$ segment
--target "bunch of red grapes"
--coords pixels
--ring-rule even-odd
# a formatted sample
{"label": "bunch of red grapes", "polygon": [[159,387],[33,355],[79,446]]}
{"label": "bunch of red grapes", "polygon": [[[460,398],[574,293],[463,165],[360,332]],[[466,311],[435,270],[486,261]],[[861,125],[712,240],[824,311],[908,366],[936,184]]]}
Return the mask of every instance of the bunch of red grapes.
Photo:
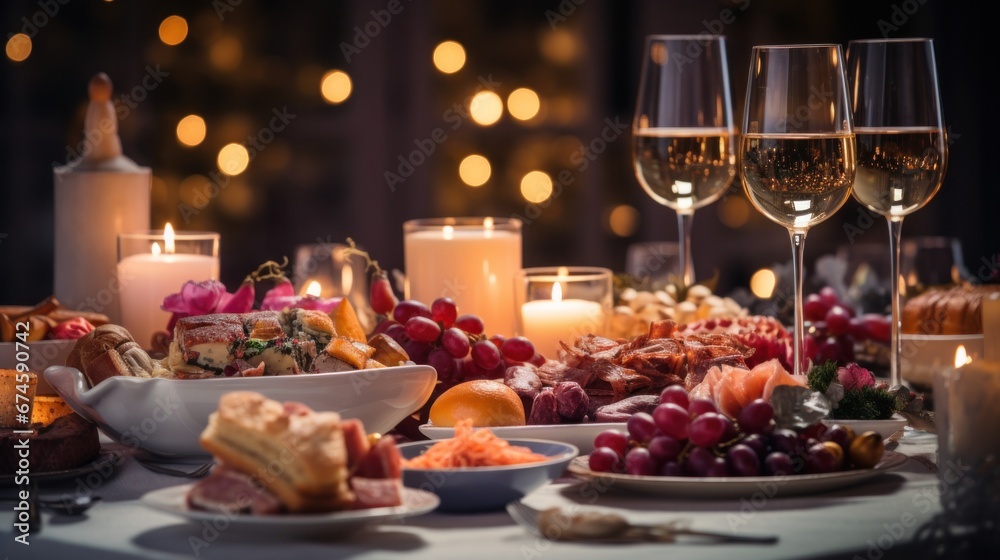
{"label": "bunch of red grapes", "polygon": [[844,365],[858,360],[855,354],[856,345],[868,341],[879,343],[889,343],[891,334],[891,320],[888,316],[876,313],[868,313],[856,316],[852,307],[839,299],[835,290],[829,287],[824,287],[819,292],[808,295],[803,302],[803,313],[806,324],[805,355],[815,364],[821,364],[831,360]]}
{"label": "bunch of red grapes", "polygon": [[532,342],[523,336],[505,337],[499,334],[485,335],[486,327],[482,319],[474,314],[459,314],[457,304],[451,298],[439,297],[429,304],[411,299],[399,301],[393,292],[387,278],[377,276],[371,284],[369,296],[370,304],[375,312],[386,317],[376,326],[375,333],[384,333],[399,343],[414,363],[433,366],[437,372],[439,380],[446,386],[473,379],[491,379],[502,378],[507,367],[528,362],[540,365],[546,360],[537,353]]}
{"label": "bunch of red grapes", "polygon": [[660,403],[651,414],[643,412],[633,414],[626,423],[627,431],[611,429],[602,432],[594,438],[594,451],[588,456],[589,468],[594,471],[648,476],[741,477],[833,472],[849,466],[868,466],[864,456],[855,459],[849,453],[856,438],[850,427],[818,423],[802,431],[775,427],[773,406],[765,400],[757,399],[744,408],[735,421],[720,413],[712,400],[703,398],[690,399],[687,391],[679,384],[664,389],[660,396]]}

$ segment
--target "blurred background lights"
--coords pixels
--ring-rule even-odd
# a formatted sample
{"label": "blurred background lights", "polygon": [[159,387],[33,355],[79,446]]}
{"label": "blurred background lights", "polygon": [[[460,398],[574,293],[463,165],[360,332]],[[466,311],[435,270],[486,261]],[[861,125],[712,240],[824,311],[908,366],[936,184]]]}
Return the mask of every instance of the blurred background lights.
{"label": "blurred background lights", "polygon": [[510,93],[507,100],[507,107],[510,114],[515,118],[519,120],[526,121],[532,119],[538,114],[540,107],[540,101],[538,95],[533,90],[526,88],[519,88]]}
{"label": "blurred background lights", "polygon": [[211,46],[209,53],[209,59],[213,66],[221,70],[235,70],[241,62],[243,57],[243,47],[239,40],[234,37],[226,36],[215,41]]}
{"label": "blurred background lights", "polygon": [[466,157],[460,162],[459,169],[459,175],[462,181],[468,185],[473,187],[477,187],[483,185],[488,181],[491,175],[491,167],[489,161],[482,155],[474,154]]}
{"label": "blurred background lights", "polygon": [[614,234],[620,237],[629,237],[635,234],[638,227],[640,215],[639,211],[631,205],[623,204],[614,207],[609,214],[609,227]]}
{"label": "blurred background lights", "polygon": [[750,288],[754,295],[762,299],[768,299],[772,296],[776,283],[776,278],[775,274],[772,270],[765,268],[757,271],[753,274],[750,280]]}
{"label": "blurred background lights", "polygon": [[727,196],[717,203],[717,211],[719,219],[725,226],[734,229],[738,229],[746,225],[751,215],[751,211],[749,203],[746,199],[740,196]]}
{"label": "blurred background lights", "polygon": [[160,40],[165,44],[170,46],[177,45],[184,41],[188,33],[188,23],[182,16],[172,15],[164,19],[161,23],[158,31]]}
{"label": "blurred background lights", "polygon": [[247,168],[249,161],[249,154],[247,150],[243,145],[235,143],[230,143],[223,147],[219,152],[217,160],[219,169],[225,174],[233,176],[238,175],[243,172]]}
{"label": "blurred background lights", "polygon": [[483,126],[488,126],[497,122],[501,116],[503,111],[503,102],[497,94],[491,91],[482,91],[474,95],[470,103],[470,113],[474,122]]}
{"label": "blurred background lights", "polygon": [[344,72],[340,70],[331,70],[324,74],[321,81],[321,92],[325,101],[331,104],[337,104],[346,100],[350,95],[352,91],[352,83],[350,77]]}
{"label": "blurred background lights", "polygon": [[541,171],[532,171],[524,175],[520,183],[520,190],[522,195],[528,202],[537,203],[543,202],[551,196],[553,189],[553,184],[549,175]]}
{"label": "blurred background lights", "polygon": [[450,74],[457,72],[463,67],[466,61],[466,53],[464,47],[459,43],[451,40],[439,43],[434,50],[432,55],[434,66],[443,73]]}
{"label": "blurred background lights", "polygon": [[198,115],[192,114],[181,119],[176,128],[176,134],[180,143],[187,146],[197,146],[205,139],[206,133],[206,124],[203,118]]}
{"label": "blurred background lights", "polygon": [[28,35],[21,33],[11,35],[6,44],[6,56],[11,60],[15,62],[20,62],[28,58],[32,49],[32,43],[31,39]]}

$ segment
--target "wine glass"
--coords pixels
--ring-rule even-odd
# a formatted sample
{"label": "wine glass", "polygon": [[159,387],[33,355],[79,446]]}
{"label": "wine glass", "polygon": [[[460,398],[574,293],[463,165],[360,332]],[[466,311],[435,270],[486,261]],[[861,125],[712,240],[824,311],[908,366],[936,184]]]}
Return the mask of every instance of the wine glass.
{"label": "wine glass", "polygon": [[803,269],[804,243],[809,228],[827,219],[843,206],[850,195],[855,176],[855,141],[841,47],[836,44],[755,46],[752,50],[740,149],[741,159],[740,174],[748,197],[757,210],[773,221],[786,227],[791,238],[793,278],[795,292],[793,368],[795,375],[803,375],[805,368],[803,346]]}
{"label": "wine glass", "polygon": [[694,211],[719,199],[734,180],[736,165],[730,89],[724,36],[692,35],[653,35],[646,37],[638,94],[632,129],[632,141],[634,170],[643,189],[657,202],[676,211],[678,218],[680,257],[680,280],[685,288],[695,283],[691,246],[691,229]]}
{"label": "wine glass", "polygon": [[901,230],[903,218],[922,207],[936,195],[942,183],[947,163],[947,143],[939,97],[933,40],[922,38],[902,39],[856,40],[848,43],[847,58],[853,100],[852,108],[857,145],[857,174],[853,190],[854,197],[867,208],[887,218],[889,231],[892,296],[892,319],[890,365],[890,386],[901,385],[900,364],[900,270]]}

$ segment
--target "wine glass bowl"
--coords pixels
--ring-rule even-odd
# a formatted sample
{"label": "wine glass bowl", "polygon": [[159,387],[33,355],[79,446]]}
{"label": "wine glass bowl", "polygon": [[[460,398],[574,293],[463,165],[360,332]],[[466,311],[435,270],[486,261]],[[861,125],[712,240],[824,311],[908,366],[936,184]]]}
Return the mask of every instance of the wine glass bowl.
{"label": "wine glass bowl", "polygon": [[694,283],[690,230],[694,211],[719,199],[734,181],[736,166],[734,144],[735,129],[733,124],[725,40],[724,36],[688,35],[654,35],[646,37],[638,94],[632,128],[632,140],[634,171],[643,190],[657,202],[674,210],[678,216],[680,256],[680,279],[687,287]]}
{"label": "wine glass bowl", "polygon": [[853,192],[856,200],[870,210],[886,217],[889,229],[892,300],[892,325],[890,363],[890,385],[901,385],[901,348],[900,343],[901,297],[900,290],[901,230],[903,217],[927,205],[941,187],[947,165],[947,141],[939,97],[933,40],[922,38],[858,40],[849,42],[847,54],[852,96],[852,108],[857,144],[857,173]]}
{"label": "wine glass bowl", "polygon": [[795,375],[802,375],[805,369],[803,345],[803,262],[805,238],[809,228],[827,219],[844,205],[850,195],[855,178],[855,140],[841,46],[834,44],[754,46],[752,50],[746,104],[740,142],[740,176],[748,198],[757,210],[788,230],[791,239],[795,311],[793,367]]}

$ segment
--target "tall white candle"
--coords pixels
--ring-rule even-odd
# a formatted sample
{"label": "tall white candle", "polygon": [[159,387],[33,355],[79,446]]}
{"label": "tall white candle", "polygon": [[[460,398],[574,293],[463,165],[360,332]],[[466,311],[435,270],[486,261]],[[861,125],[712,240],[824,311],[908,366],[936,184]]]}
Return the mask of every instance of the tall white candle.
{"label": "tall white candle", "polygon": [[477,315],[483,320],[488,334],[512,336],[515,330],[514,276],[522,267],[522,245],[520,232],[494,227],[492,218],[486,218],[475,225],[461,224],[452,225],[444,224],[416,228],[405,233],[404,240],[406,283],[405,298],[420,300],[429,305],[438,297],[449,297],[455,300],[460,314],[469,313]]}
{"label": "tall white candle", "polygon": [[983,297],[981,308],[983,333],[984,355],[985,360],[1000,362],[1000,292],[995,292]]}
{"label": "tall white candle", "polygon": [[[218,256],[167,252],[161,252],[158,244],[151,245],[151,252],[125,256],[119,262],[117,268],[120,290],[121,325],[145,348],[151,348],[154,333],[165,330],[171,314],[160,309],[165,297],[180,290],[184,283],[189,280],[201,281],[219,278],[220,268]],[[167,240],[167,245],[170,250],[171,240]]]}
{"label": "tall white candle", "polygon": [[552,300],[533,300],[521,305],[521,323],[524,336],[531,340],[537,351],[547,358],[555,359],[563,341],[571,346],[575,338],[598,331],[604,323],[604,311],[600,303],[577,299],[562,299],[561,287],[558,282],[553,285]]}

